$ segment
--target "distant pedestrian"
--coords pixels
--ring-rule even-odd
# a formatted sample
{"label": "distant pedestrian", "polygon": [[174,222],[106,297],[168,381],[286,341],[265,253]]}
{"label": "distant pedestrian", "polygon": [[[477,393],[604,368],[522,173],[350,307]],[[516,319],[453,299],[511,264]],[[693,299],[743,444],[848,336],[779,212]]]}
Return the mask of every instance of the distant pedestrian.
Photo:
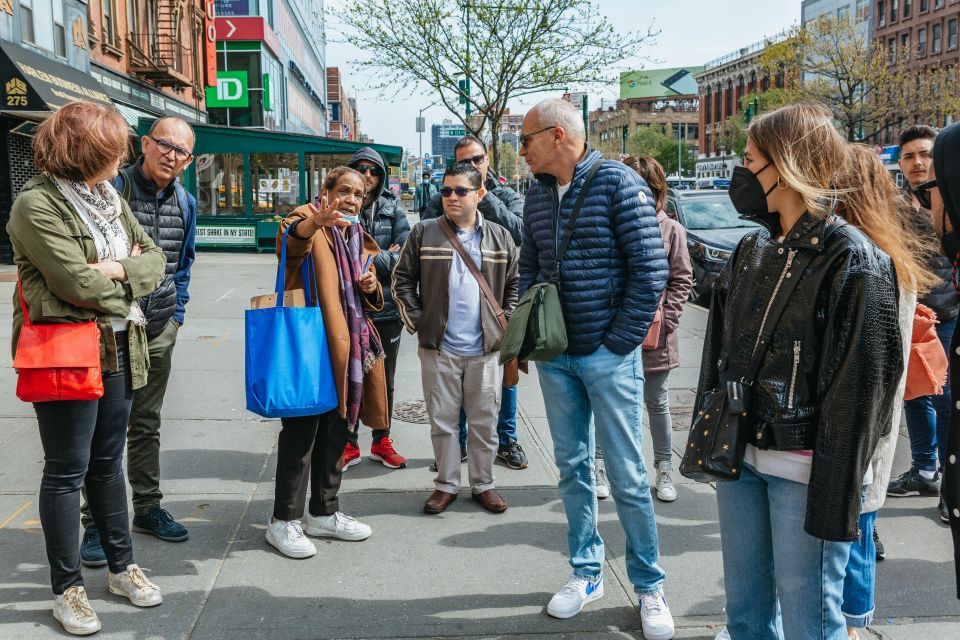
{"label": "distant pedestrian", "polygon": [[849,161],[847,146],[834,127],[832,114],[819,103],[802,103],[771,111],[750,122],[743,165],[734,171],[729,194],[737,211],[763,228],[743,238],[714,285],[694,415],[706,415],[705,398],[749,399],[741,435],[746,438],[744,459],[732,457],[739,443],[716,439],[713,458],[727,460],[740,478],[716,483],[729,636],[735,639],[779,636],[787,639],[848,638],[841,606],[850,543],[858,538],[862,488],[870,460],[882,435],[890,431],[895,392],[904,368],[902,336],[899,327],[897,275],[894,262],[862,232],[832,215],[833,203],[857,211],[863,194],[834,187]]}
{"label": "distant pedestrian", "polygon": [[[287,557],[304,558],[315,555],[316,548],[306,535],[352,541],[366,540],[372,533],[372,528],[340,512],[338,494],[342,478],[342,458],[349,431],[357,428],[360,419],[371,428],[385,428],[389,423],[381,344],[362,310],[373,312],[382,309],[383,295],[372,264],[364,271],[368,259],[379,254],[379,248],[357,222],[366,189],[362,174],[347,167],[337,167],[329,171],[324,182],[320,207],[309,204],[298,207],[281,223],[278,235],[278,257],[284,232],[291,226],[287,239],[288,261],[286,276],[287,290],[303,288],[300,263],[308,253],[313,257],[319,304],[322,310],[339,402],[338,407],[320,415],[281,419],[282,427],[278,442],[274,511],[267,524],[266,541]],[[310,488],[309,508],[305,511],[308,484]],[[318,355],[306,353],[301,357],[312,358]]]}
{"label": "distant pedestrian", "polygon": [[445,172],[442,192],[444,216],[420,222],[412,229],[393,274],[393,291],[400,313],[409,331],[418,335],[423,389],[431,425],[431,435],[437,468],[436,489],[423,506],[426,513],[440,514],[456,499],[461,483],[461,459],[458,438],[460,410],[465,409],[470,425],[467,447],[469,481],[472,497],[488,510],[497,514],[507,509],[507,503],[496,490],[493,468],[497,447],[496,427],[504,372],[498,362],[503,331],[495,308],[480,284],[482,278],[499,308],[509,316],[517,302],[517,251],[508,231],[487,219],[477,209],[485,194],[480,172],[469,162],[458,162]]}
{"label": "distant pedestrian", "polygon": [[422,181],[415,190],[414,197],[414,210],[422,216],[430,201],[437,193],[437,188],[433,183],[431,173],[424,171],[422,174]]}
{"label": "distant pedestrian", "polygon": [[[383,345],[385,356],[384,360],[388,402],[388,427],[383,429],[373,429],[370,458],[391,469],[406,468],[406,459],[395,450],[391,436],[390,425],[394,400],[394,382],[403,326],[393,300],[390,282],[391,274],[410,229],[406,213],[386,184],[386,166],[381,156],[374,149],[366,147],[353,154],[347,165],[364,175],[366,192],[359,216],[360,223],[364,229],[378,244],[380,251],[372,261],[383,293],[384,304],[382,309],[370,314]],[[358,442],[358,431],[351,431],[344,455],[344,470],[360,462],[361,458]]]}
{"label": "distant pedestrian", "polygon": [[[518,248],[521,242],[523,211],[523,204],[518,194],[491,170],[486,146],[483,141],[471,134],[461,138],[455,145],[454,154],[456,162],[469,162],[480,172],[485,194],[478,204],[478,209],[486,221],[493,222],[507,229]],[[517,401],[517,386],[503,386],[497,428],[499,444],[496,456],[511,469],[527,469],[528,460],[518,440],[516,415]],[[421,215],[422,220],[437,218],[443,213],[440,195],[436,195],[430,200],[426,209]],[[467,437],[467,418],[461,410],[460,419],[460,445],[464,457]]]}
{"label": "distant pedestrian", "polygon": [[558,239],[565,234],[575,207],[581,207],[560,270],[560,288],[568,345],[567,351],[550,361],[536,363],[560,478],[559,487],[567,518],[571,577],[546,605],[549,616],[569,619],[603,594],[604,545],[598,531],[594,457],[596,440],[601,442],[620,521],[626,535],[626,557],[628,576],[639,598],[643,635],[650,640],[672,639],[675,625],[663,594],[664,571],[658,566],[659,540],[641,447],[643,375],[640,347],[653,320],[669,276],[652,193],[635,172],[617,161],[603,161],[600,153],[587,147],[582,115],[564,100],[546,100],[533,107],[522,120],[521,153],[537,178],[526,195],[520,265],[520,292],[547,278],[555,269]]}
{"label": "distant pedestrian", "polygon": [[[81,572],[79,518],[81,487],[86,486],[91,510],[109,566],[108,590],[143,608],[161,604],[161,591],[134,562],[122,461],[134,391],[147,384],[147,352],[146,319],[137,299],[154,291],[164,275],[164,253],[145,232],[112,185],[128,146],[128,128],[119,113],[87,102],[73,102],[62,107],[40,125],[33,142],[35,163],[42,173],[26,183],[13,205],[8,226],[29,320],[34,324],[96,321],[99,330],[103,394],[99,400],[71,400],[34,403],[44,455],[44,469],[40,488],[39,509],[55,599],[53,614],[69,634],[88,635],[100,630],[101,622],[88,601]],[[13,309],[13,343],[15,350],[25,319],[19,301]]]}
{"label": "distant pedestrian", "polygon": [[[165,117],[155,121],[147,135],[141,139],[143,154],[137,161],[121,169],[113,184],[129,206],[140,224],[166,255],[165,275],[156,291],[141,300],[140,304],[147,318],[147,334],[150,365],[146,385],[135,392],[127,435],[127,473],[133,496],[133,531],[148,534],[168,542],[182,542],[188,538],[188,530],[160,505],[163,495],[160,489],[160,441],[161,411],[172,368],[172,357],[179,330],[184,323],[191,269],[195,258],[196,199],[185,190],[177,177],[192,161],[195,136],[191,126],[179,117]],[[100,566],[108,563],[89,506],[82,507],[82,523],[85,528],[80,558],[86,566]]]}

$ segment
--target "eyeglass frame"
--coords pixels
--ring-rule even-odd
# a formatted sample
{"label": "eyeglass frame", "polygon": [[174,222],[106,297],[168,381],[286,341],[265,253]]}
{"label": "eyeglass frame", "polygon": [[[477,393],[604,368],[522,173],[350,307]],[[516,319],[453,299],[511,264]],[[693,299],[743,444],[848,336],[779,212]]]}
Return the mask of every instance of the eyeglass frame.
{"label": "eyeglass frame", "polygon": [[457,161],[460,162],[469,162],[473,165],[476,166],[480,164],[488,158],[486,153],[478,155],[473,156]]}
{"label": "eyeglass frame", "polygon": [[535,136],[539,134],[558,127],[558,125],[553,125],[537,131],[519,137],[519,143],[521,147],[526,148],[530,140]]}
{"label": "eyeglass frame", "polygon": [[359,165],[354,169],[360,174],[365,176],[371,173],[377,177],[383,177],[383,172],[380,168],[375,165]]}
{"label": "eyeglass frame", "polygon": [[[164,139],[159,139],[148,133],[147,136],[158,148],[161,154],[167,156],[172,152],[175,159],[179,162],[185,162],[191,160],[194,156],[192,152],[184,148],[174,144]],[[181,158],[181,154],[187,154]]]}
{"label": "eyeglass frame", "polygon": [[[442,198],[450,198],[455,192],[458,198],[466,197],[469,193],[480,190],[480,187],[474,188],[460,187],[443,187],[438,190]],[[443,191],[449,191],[445,194]],[[460,191],[464,191],[461,195]]]}

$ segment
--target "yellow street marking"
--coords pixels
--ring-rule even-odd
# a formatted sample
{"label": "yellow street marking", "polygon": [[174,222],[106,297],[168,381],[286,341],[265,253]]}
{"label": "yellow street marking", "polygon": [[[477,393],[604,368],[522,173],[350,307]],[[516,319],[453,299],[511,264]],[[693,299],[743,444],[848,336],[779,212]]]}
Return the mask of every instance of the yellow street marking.
{"label": "yellow street marking", "polygon": [[6,519],[0,524],[0,529],[4,528],[32,504],[33,500],[31,499],[26,502],[15,511]]}
{"label": "yellow street marking", "polygon": [[22,524],[26,526],[36,526],[41,524],[41,520],[24,520]]}

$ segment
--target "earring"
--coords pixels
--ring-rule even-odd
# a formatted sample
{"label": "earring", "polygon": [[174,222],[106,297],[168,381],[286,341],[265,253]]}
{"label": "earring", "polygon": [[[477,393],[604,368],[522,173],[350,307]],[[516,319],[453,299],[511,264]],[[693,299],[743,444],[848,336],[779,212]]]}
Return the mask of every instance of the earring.
{"label": "earring", "polygon": [[783,182],[781,176],[778,175],[777,182],[777,188],[779,189],[783,189],[787,188],[787,184]]}

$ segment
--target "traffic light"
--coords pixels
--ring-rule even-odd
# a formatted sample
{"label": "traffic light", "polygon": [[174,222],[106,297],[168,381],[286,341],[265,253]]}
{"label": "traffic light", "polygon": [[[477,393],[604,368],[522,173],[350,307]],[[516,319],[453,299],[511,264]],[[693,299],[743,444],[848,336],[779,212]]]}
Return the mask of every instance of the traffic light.
{"label": "traffic light", "polygon": [[622,127],[622,154],[626,155],[627,139],[628,139],[629,127],[627,124]]}

